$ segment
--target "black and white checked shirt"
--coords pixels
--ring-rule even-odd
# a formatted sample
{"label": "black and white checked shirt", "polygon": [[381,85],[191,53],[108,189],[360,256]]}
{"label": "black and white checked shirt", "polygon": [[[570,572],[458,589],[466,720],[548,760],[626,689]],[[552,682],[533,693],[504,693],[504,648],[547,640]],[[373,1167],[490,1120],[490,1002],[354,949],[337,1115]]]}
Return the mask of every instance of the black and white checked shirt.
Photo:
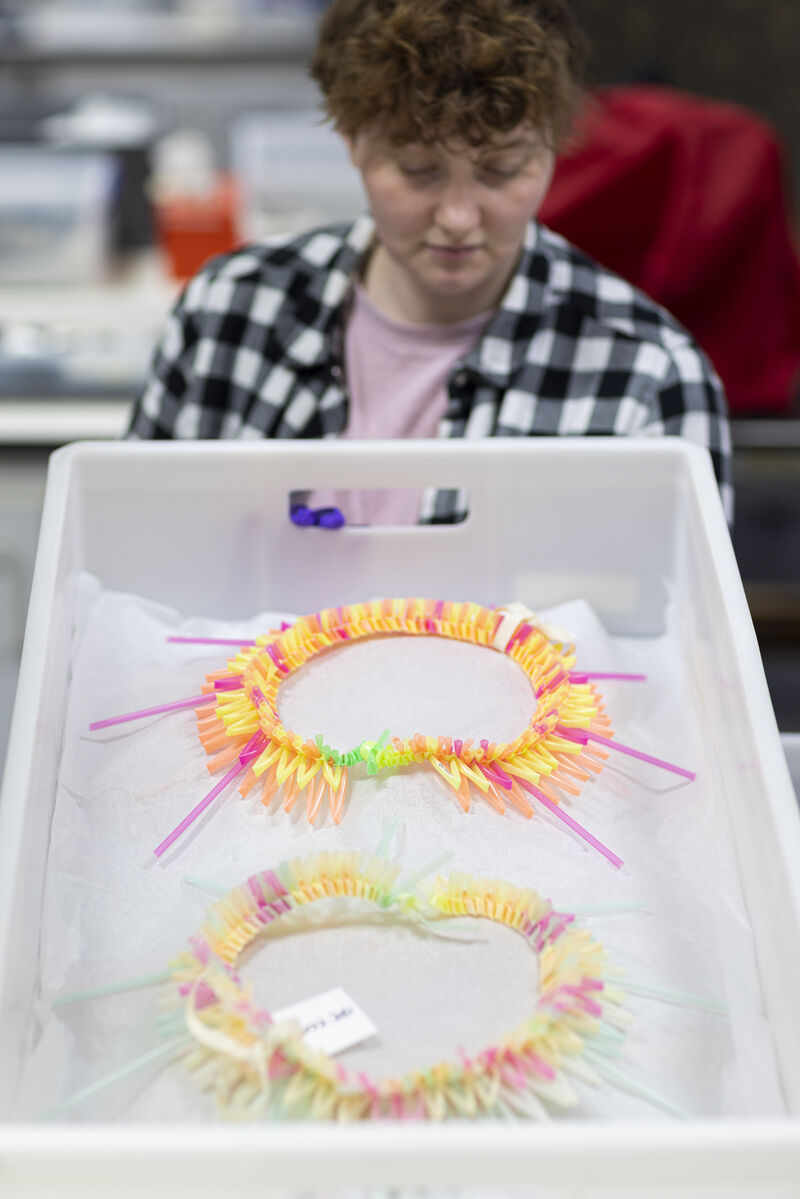
{"label": "black and white checked shirt", "polygon": [[[439,437],[680,435],[709,449],[728,520],[732,515],[730,439],[725,400],[718,376],[687,332],[661,307],[546,228],[533,222],[528,228],[521,259],[500,306],[477,345],[453,370],[448,381],[448,402]],[[342,433],[348,421],[348,401],[342,364],[344,328],[353,281],[374,234],[371,218],[361,217],[354,222],[253,245],[211,261],[189,282],[169,318],[155,355],[149,381],[133,412],[127,436],[138,439],[332,438]],[[425,495],[420,520],[445,524],[464,517],[460,495],[450,490]]]}

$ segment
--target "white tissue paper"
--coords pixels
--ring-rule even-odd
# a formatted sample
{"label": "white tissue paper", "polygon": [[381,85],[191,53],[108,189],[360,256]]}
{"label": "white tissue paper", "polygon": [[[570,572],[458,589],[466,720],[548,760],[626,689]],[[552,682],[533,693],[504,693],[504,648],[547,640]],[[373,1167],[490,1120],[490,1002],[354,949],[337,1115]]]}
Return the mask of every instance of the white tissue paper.
{"label": "white tissue paper", "polygon": [[[201,1092],[181,1064],[162,1057],[124,1073],[125,1066],[159,1048],[155,986],[53,1008],[55,997],[162,971],[200,924],[215,895],[199,883],[226,889],[283,860],[331,849],[376,850],[389,823],[397,822],[391,853],[410,874],[449,850],[447,867],[534,887],[560,909],[608,905],[585,922],[632,981],[692,993],[728,1007],[728,1015],[630,994],[631,1030],[618,1067],[691,1115],[764,1116],[784,1110],[770,1033],[763,1015],[752,939],[721,798],[715,791],[686,669],[670,633],[649,640],[609,636],[585,601],[576,600],[541,613],[575,640],[578,670],[644,672],[648,681],[599,683],[619,741],[697,772],[695,783],[613,752],[599,777],[587,782],[567,810],[625,862],[619,871],[546,812],[527,820],[511,808],[502,816],[478,800],[466,815],[432,769],[414,768],[354,781],[340,827],[323,815],[312,829],[300,802],[288,817],[278,802],[265,810],[254,791],[243,801],[232,786],[160,861],[152,850],[213,786],[191,708],[90,733],[92,721],[199,694],[206,673],[223,667],[232,650],[167,642],[170,635],[251,638],[296,614],[268,612],[238,622],[191,618],[132,595],[108,592],[84,576],[40,934],[40,982],[16,1116],[39,1117],[82,1090],[88,1091],[64,1116],[73,1120],[193,1121],[217,1118],[213,1096]],[[401,923],[374,920],[362,912],[356,919],[315,921],[297,935],[273,936],[249,950],[241,965],[262,1005],[273,1010],[342,986],[375,1024],[379,1033],[342,1054],[347,1069],[394,1075],[493,1043],[529,1013],[539,985],[535,960],[520,936],[486,921],[445,921],[428,937]],[[384,731],[509,740],[528,723],[531,686],[511,660],[486,649],[436,638],[377,638],[329,651],[282,684],[279,710],[286,726],[345,750]],[[582,1087],[574,1119],[669,1119],[658,1107],[620,1089]],[[95,1083],[119,1072],[114,1084],[92,1092]]]}

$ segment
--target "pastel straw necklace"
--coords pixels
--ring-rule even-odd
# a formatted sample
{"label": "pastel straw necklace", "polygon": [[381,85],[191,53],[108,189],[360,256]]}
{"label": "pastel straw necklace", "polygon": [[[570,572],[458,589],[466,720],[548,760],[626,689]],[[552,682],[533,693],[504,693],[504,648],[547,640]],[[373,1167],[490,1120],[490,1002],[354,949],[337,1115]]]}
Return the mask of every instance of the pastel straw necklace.
{"label": "pastel straw necklace", "polygon": [[[161,1045],[54,1106],[46,1115],[56,1117],[142,1067],[179,1059],[202,1088],[215,1094],[219,1114],[234,1119],[289,1118],[322,1120],[431,1119],[513,1116],[539,1119],[580,1106],[575,1084],[624,1088],[673,1115],[686,1115],[682,1109],[618,1066],[631,1016],[625,1009],[625,989],[644,997],[725,1013],[717,1002],[623,978],[608,962],[604,947],[580,922],[576,912],[557,908],[531,889],[455,871],[424,884],[437,863],[402,878],[402,869],[385,853],[333,852],[292,860],[253,875],[213,904],[199,929],[165,972],[58,998],[55,1007],[102,998],[143,986],[159,987]],[[524,1020],[492,1044],[471,1053],[461,1048],[454,1059],[424,1064],[397,1077],[375,1077],[363,1070],[347,1070],[342,1061],[307,1043],[302,1028],[292,1020],[278,1021],[256,1000],[238,962],[244,951],[261,939],[268,954],[270,937],[294,914],[323,901],[358,903],[398,922],[412,922],[422,935],[437,936],[440,924],[468,916],[500,923],[520,934],[538,962],[539,989]]]}

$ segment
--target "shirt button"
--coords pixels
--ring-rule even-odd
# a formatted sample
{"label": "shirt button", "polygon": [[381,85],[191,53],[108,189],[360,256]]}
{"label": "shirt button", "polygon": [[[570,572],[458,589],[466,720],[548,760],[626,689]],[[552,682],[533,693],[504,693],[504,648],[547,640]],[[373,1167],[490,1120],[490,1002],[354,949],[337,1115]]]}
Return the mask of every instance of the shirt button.
{"label": "shirt button", "polygon": [[456,386],[463,387],[468,383],[468,373],[465,369],[461,368],[454,373],[453,380]]}
{"label": "shirt button", "polygon": [[341,380],[343,373],[341,366],[335,364],[331,366],[330,373],[332,378],[338,381]]}

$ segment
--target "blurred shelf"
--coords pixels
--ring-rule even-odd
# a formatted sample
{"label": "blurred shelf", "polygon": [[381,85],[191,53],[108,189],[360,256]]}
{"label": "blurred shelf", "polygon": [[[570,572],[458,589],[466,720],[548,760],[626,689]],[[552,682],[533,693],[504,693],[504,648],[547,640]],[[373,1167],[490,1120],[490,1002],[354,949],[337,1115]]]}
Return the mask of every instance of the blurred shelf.
{"label": "blurred shelf", "polygon": [[118,437],[124,430],[129,403],[142,387],[155,343],[180,285],[164,276],[157,255],[148,252],[134,256],[116,268],[104,282],[75,285],[0,285],[0,445],[56,446],[73,440]]}
{"label": "blurred shelf", "polygon": [[119,322],[148,326],[160,323],[178,292],[180,284],[165,277],[156,251],[144,251],[131,255],[109,268],[107,277],[100,281],[74,284],[22,283],[0,283],[0,327],[11,323],[47,326],[82,323],[88,327],[103,327]]}
{"label": "blurred shelf", "polygon": [[79,440],[116,440],[125,431],[131,400],[103,400],[47,397],[21,400],[9,399],[0,400],[0,447],[41,447],[50,449]]}
{"label": "blurred shelf", "polygon": [[223,11],[190,17],[167,13],[113,13],[76,9],[38,11],[34,7],[15,18],[0,18],[0,63],[7,66],[38,66],[152,62],[194,65],[198,64],[306,62],[313,48],[316,20],[310,9],[296,17],[287,15],[237,16]]}
{"label": "blurred shelf", "polygon": [[733,418],[731,422],[732,441],[735,450],[800,450],[800,417],[789,416],[784,418],[742,419]]}

